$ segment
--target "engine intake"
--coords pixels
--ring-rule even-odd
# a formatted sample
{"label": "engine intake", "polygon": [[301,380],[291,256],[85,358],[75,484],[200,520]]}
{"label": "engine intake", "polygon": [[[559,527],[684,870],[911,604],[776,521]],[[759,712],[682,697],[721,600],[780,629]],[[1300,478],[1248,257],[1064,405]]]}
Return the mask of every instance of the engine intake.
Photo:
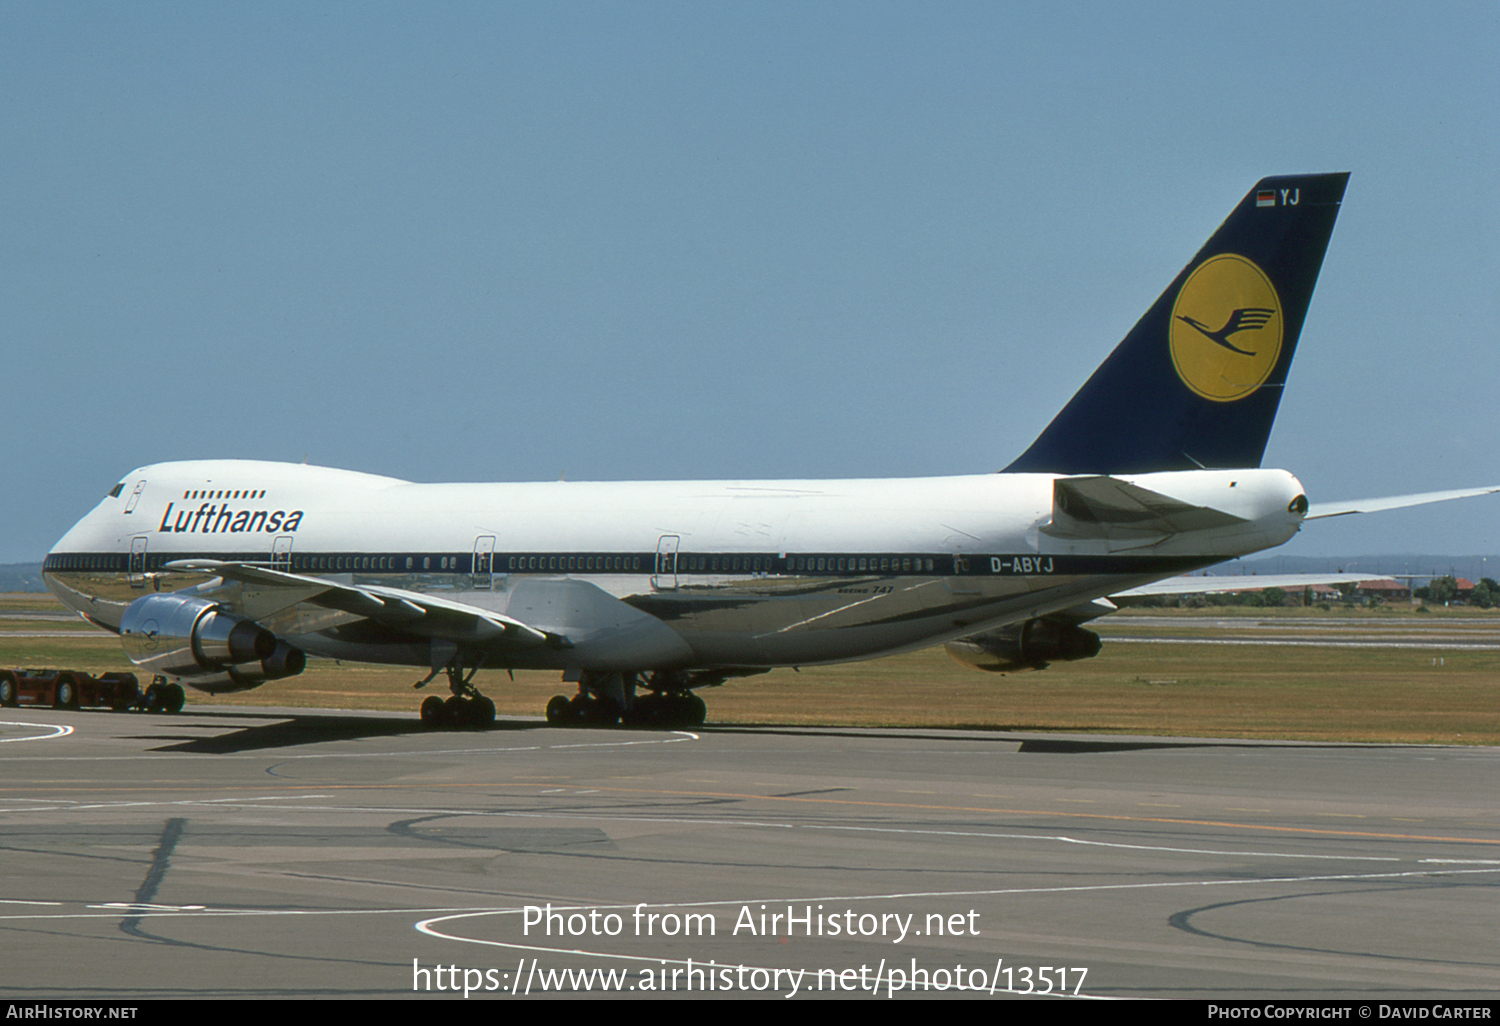
{"label": "engine intake", "polygon": [[946,644],[945,648],[952,658],[969,667],[989,672],[1016,672],[1033,669],[1045,669],[1051,662],[1082,660],[1097,655],[1102,646],[1099,635],[1073,624],[1059,623],[1042,619],[1032,619],[1021,624],[986,631]]}

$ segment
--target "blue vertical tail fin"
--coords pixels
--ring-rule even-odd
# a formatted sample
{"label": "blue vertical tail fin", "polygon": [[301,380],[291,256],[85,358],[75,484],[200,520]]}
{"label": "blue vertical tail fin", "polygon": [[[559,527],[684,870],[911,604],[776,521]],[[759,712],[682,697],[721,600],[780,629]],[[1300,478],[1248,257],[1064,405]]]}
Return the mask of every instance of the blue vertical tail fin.
{"label": "blue vertical tail fin", "polygon": [[1344,173],[1265,178],[1258,183],[1034,443],[1004,471],[1070,474],[1123,474],[1192,469],[1257,467],[1260,463],[1349,175]]}

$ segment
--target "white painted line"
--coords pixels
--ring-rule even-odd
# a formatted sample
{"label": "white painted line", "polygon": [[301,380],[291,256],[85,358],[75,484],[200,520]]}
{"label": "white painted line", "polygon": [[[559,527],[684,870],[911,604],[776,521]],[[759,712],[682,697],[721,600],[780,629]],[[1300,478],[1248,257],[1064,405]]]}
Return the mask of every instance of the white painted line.
{"label": "white painted line", "polygon": [[45,724],[11,721],[0,721],[0,727],[8,726],[13,727],[34,728],[51,732],[45,734],[23,737],[14,737],[0,738],[0,743],[23,741],[46,740],[73,734],[74,727],[66,725]]}

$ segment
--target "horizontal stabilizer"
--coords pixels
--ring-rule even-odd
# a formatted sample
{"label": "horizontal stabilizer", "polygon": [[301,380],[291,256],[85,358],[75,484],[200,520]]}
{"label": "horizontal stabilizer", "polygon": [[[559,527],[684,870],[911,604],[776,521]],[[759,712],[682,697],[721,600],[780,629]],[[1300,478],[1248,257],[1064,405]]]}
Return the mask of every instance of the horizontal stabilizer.
{"label": "horizontal stabilizer", "polygon": [[1209,594],[1277,588],[1285,590],[1298,590],[1309,587],[1345,584],[1357,584],[1374,580],[1394,580],[1381,575],[1344,573],[1323,574],[1237,575],[1206,576],[1196,575],[1174,577],[1117,593],[1116,597],[1132,597],[1185,594]]}
{"label": "horizontal stabilizer", "polygon": [[1462,489],[1342,502],[1313,503],[1305,518],[1309,520],[1360,513],[1376,512],[1500,492],[1500,485]]}
{"label": "horizontal stabilizer", "polygon": [[1058,478],[1054,483],[1054,504],[1051,522],[1040,530],[1048,536],[1063,538],[1086,538],[1135,539],[1245,524],[1245,519],[1208,507],[1193,505],[1160,493],[1108,476]]}

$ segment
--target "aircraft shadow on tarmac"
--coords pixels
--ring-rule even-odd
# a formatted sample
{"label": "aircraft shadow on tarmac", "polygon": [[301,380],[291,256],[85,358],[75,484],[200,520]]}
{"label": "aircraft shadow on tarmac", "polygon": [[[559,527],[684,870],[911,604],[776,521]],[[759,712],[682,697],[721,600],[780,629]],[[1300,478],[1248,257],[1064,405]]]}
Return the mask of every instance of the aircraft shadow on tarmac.
{"label": "aircraft shadow on tarmac", "polygon": [[[305,744],[434,733],[414,717],[397,719],[349,713],[330,714],[258,713],[254,709],[231,713],[188,713],[180,723],[182,729],[171,734],[135,735],[138,740],[157,740],[167,742],[152,751],[212,755],[295,747]],[[487,731],[464,729],[444,730],[444,735],[461,736],[518,730],[545,728],[545,723],[499,721]],[[189,732],[214,730],[246,720],[252,721],[225,733],[204,737],[188,737]]]}
{"label": "aircraft shadow on tarmac", "polygon": [[[234,710],[184,714],[178,731],[170,734],[137,734],[135,740],[166,742],[152,751],[210,755],[226,755],[328,742],[435,733],[415,718],[396,718],[349,713],[299,713]],[[1279,747],[1277,742],[1249,742],[1243,739],[1063,738],[1016,737],[1017,731],[1002,729],[917,730],[896,728],[790,727],[768,724],[753,726],[706,726],[693,729],[701,734],[743,734],[838,738],[861,737],[895,740],[1017,745],[1018,754],[1075,755],[1103,754],[1170,749],[1190,749],[1254,744],[1258,747]],[[555,729],[542,721],[500,719],[487,729],[460,728],[437,731],[445,736],[456,737]],[[589,734],[657,732],[659,728],[588,728]],[[241,727],[211,736],[189,736],[196,732],[216,730],[239,723]],[[1319,747],[1314,743],[1300,742],[1295,747]],[[1380,747],[1342,744],[1337,747]]]}
{"label": "aircraft shadow on tarmac", "polygon": [[735,725],[695,727],[694,732],[709,734],[746,733],[760,735],[777,734],[800,737],[855,737],[891,740],[917,740],[971,743],[1014,744],[1020,754],[1081,755],[1168,749],[1179,750],[1228,747],[1291,748],[1388,749],[1390,743],[1291,741],[1239,738],[1107,737],[1095,738],[1065,737],[1035,737],[1040,728],[1020,726],[956,726],[949,728],[889,728],[784,726],[768,723],[754,726]]}
{"label": "aircraft shadow on tarmac", "polygon": [[1017,738],[1015,729],[966,727],[956,728],[952,731],[940,730],[915,731],[892,728],[873,730],[866,728],[800,728],[790,730],[769,725],[750,728],[744,727],[694,728],[706,733],[724,733],[783,734],[801,737],[861,737],[891,740],[939,740],[948,742],[1018,744],[1018,752],[1025,754],[1087,754],[1162,749],[1178,749],[1220,746],[1234,741],[1154,739],[1100,740],[1066,738]]}
{"label": "aircraft shadow on tarmac", "polygon": [[[307,744],[432,733],[432,729],[415,720],[367,716],[356,713],[261,713],[246,711],[187,714],[180,733],[134,736],[139,740],[168,741],[152,751],[210,755],[289,748]],[[694,728],[703,734],[778,734],[802,737],[865,737],[889,740],[915,740],[978,743],[1018,744],[1020,754],[1081,754],[1214,746],[1213,741],[1048,739],[1020,738],[1005,732],[956,733],[944,731],[818,727],[788,729],[772,725],[749,727],[734,726]],[[544,721],[498,720],[491,728],[443,730],[445,736],[476,736],[488,733],[552,729]],[[191,732],[215,730],[247,719],[251,721],[234,730],[209,736],[187,736]],[[636,733],[632,728],[590,728],[587,733]]]}

